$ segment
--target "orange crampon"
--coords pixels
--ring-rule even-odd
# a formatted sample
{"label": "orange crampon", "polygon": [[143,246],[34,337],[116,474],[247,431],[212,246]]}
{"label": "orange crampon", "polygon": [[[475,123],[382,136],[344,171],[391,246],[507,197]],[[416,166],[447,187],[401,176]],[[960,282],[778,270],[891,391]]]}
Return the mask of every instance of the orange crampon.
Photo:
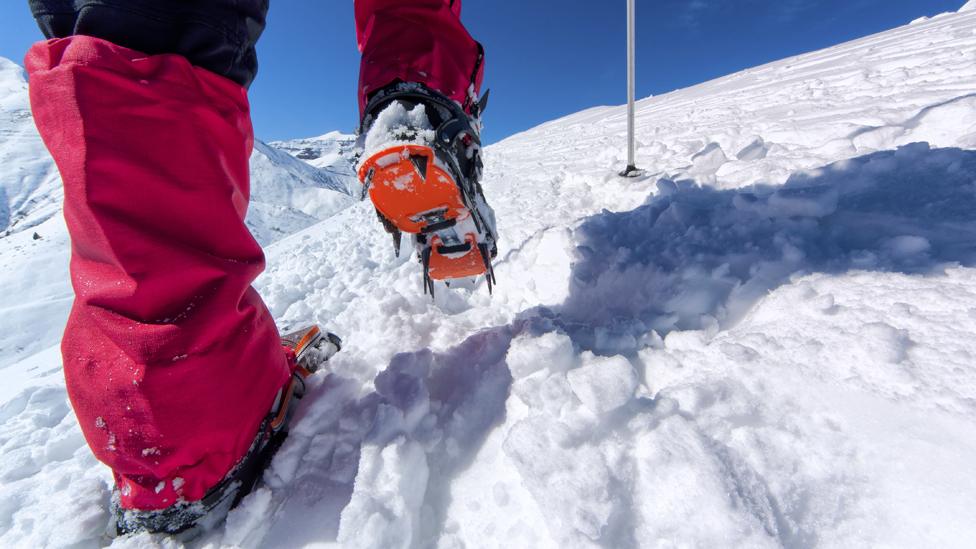
{"label": "orange crampon", "polygon": [[[378,212],[396,231],[417,235],[417,241],[422,247],[420,254],[424,269],[424,289],[433,295],[433,280],[446,280],[485,275],[491,292],[494,276],[491,263],[491,247],[479,241],[478,235],[485,230],[473,216],[462,190],[448,170],[439,163],[433,149],[425,145],[405,144],[391,147],[374,154],[363,163],[359,171],[359,177]],[[399,242],[398,234],[394,234],[395,247]]]}

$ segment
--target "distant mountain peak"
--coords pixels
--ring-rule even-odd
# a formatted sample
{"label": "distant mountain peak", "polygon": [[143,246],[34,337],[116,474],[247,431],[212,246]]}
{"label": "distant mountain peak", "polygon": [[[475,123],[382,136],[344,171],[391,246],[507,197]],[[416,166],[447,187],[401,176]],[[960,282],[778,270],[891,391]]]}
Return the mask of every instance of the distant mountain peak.
{"label": "distant mountain peak", "polygon": [[269,142],[269,145],[285,152],[317,168],[336,168],[352,171],[354,163],[356,136],[335,131],[314,137]]}

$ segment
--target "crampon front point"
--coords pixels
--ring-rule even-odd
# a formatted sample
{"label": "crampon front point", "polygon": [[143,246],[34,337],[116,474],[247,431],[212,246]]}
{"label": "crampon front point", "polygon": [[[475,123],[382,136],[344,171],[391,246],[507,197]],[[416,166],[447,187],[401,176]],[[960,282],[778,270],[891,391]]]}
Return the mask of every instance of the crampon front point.
{"label": "crampon front point", "polygon": [[394,245],[399,254],[400,233],[412,233],[424,271],[424,290],[433,296],[435,279],[444,281],[484,275],[491,293],[495,281],[492,260],[497,253],[494,234],[480,211],[477,193],[468,191],[456,181],[449,168],[438,156],[433,148],[425,145],[404,144],[390,147],[372,155],[360,166],[359,177],[385,225],[394,236]]}

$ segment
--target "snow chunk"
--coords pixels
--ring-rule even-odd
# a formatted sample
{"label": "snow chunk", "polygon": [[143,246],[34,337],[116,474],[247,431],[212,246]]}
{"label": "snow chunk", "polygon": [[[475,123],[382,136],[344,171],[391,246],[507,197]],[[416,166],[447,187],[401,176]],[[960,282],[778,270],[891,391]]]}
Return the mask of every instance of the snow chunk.
{"label": "snow chunk", "polygon": [[628,360],[623,355],[607,358],[599,357],[587,352],[582,355],[584,365],[580,368],[569,372],[568,379],[574,393],[587,408],[597,414],[602,414],[616,409],[626,404],[633,397],[638,385],[636,373]]}
{"label": "snow chunk", "polygon": [[513,341],[506,358],[513,377],[517,379],[526,377],[542,369],[547,368],[552,371],[565,371],[571,367],[575,359],[574,349],[571,339],[564,334],[552,332],[539,337],[521,336]]}
{"label": "snow chunk", "polygon": [[589,445],[577,446],[573,443],[570,428],[564,424],[543,416],[533,416],[512,426],[502,448],[515,467],[545,516],[547,529],[560,543],[559,547],[599,547],[594,542],[600,539],[614,512],[615,500],[611,478],[611,471],[598,448]]}
{"label": "snow chunk", "polygon": [[355,482],[356,489],[349,503],[342,512],[338,541],[344,547],[379,547],[402,548],[411,547],[418,543],[417,537],[420,524],[420,509],[425,495],[429,472],[425,453],[419,443],[401,438],[396,444],[384,447],[366,446],[362,451],[359,473]]}
{"label": "snow chunk", "polygon": [[728,162],[728,158],[721,147],[718,143],[710,143],[699,152],[692,156],[692,166],[687,173],[707,179],[716,173],[722,165]]}
{"label": "snow chunk", "polygon": [[919,255],[928,252],[931,248],[931,244],[928,239],[919,236],[909,235],[905,235],[892,238],[885,242],[884,246],[889,252],[893,256],[897,258],[904,258]]}
{"label": "snow chunk", "polygon": [[896,364],[905,361],[908,357],[908,352],[913,343],[906,330],[897,329],[887,323],[875,322],[864,325],[859,331],[858,338],[862,343],[866,352],[872,357],[884,363]]}
{"label": "snow chunk", "polygon": [[745,162],[759,160],[766,158],[769,150],[765,142],[761,137],[757,137],[756,139],[737,153],[736,158],[741,161]]}
{"label": "snow chunk", "polygon": [[911,142],[926,142],[933,147],[947,147],[962,146],[969,148],[966,139],[971,137],[976,131],[976,95],[966,94],[953,99],[924,108],[914,117],[902,124],[907,130],[904,138],[899,140],[897,144],[907,144]]}

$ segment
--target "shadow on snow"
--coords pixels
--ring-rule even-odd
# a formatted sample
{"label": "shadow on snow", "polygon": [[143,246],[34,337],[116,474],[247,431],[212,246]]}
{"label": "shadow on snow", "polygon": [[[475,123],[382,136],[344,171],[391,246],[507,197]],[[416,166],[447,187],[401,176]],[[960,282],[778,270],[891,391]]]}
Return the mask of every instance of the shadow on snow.
{"label": "shadow on snow", "polygon": [[725,328],[739,320],[763,296],[796,275],[823,273],[838,274],[853,270],[893,272],[922,275],[936,274],[947,264],[976,265],[976,151],[933,149],[922,143],[839,162],[814,171],[795,174],[783,186],[758,186],[724,191],[696,185],[693,181],[658,181],[658,192],[642,207],[623,213],[604,212],[585,221],[576,233],[577,255],[568,300],[555,310],[577,346],[605,354],[634,353],[650,329],[663,336],[673,330]]}
{"label": "shadow on snow", "polygon": [[[271,475],[293,460],[298,471],[289,482],[293,489],[267,539],[286,531],[292,540],[307,534],[306,542],[337,539],[341,512],[349,506],[367,513],[383,501],[351,501],[361,455],[371,447],[380,449],[403,437],[423,449],[410,468],[428,472],[419,485],[424,517],[414,517],[414,544],[432,543],[443,530],[451,480],[469,465],[493,427],[504,421],[506,401],[513,381],[504,358],[514,337],[560,331],[571,336],[576,349],[635,357],[653,330],[660,337],[671,331],[730,327],[767,293],[798,275],[862,270],[934,275],[950,264],[976,266],[976,151],[933,149],[922,143],[839,162],[813,171],[795,174],[784,186],[762,186],[720,191],[688,181],[661,180],[645,205],[624,213],[604,212],[586,219],[576,230],[577,253],[567,300],[561,306],[524,310],[511,325],[482,330],[447,352],[421,351],[397,355],[375,381],[376,392],[357,400],[354,383],[332,375],[309,396],[318,405],[304,408],[296,429]],[[606,543],[634,544],[627,532],[605,532]],[[317,516],[318,531],[308,526],[307,516]],[[634,414],[654,404],[646,401],[632,410]]]}

